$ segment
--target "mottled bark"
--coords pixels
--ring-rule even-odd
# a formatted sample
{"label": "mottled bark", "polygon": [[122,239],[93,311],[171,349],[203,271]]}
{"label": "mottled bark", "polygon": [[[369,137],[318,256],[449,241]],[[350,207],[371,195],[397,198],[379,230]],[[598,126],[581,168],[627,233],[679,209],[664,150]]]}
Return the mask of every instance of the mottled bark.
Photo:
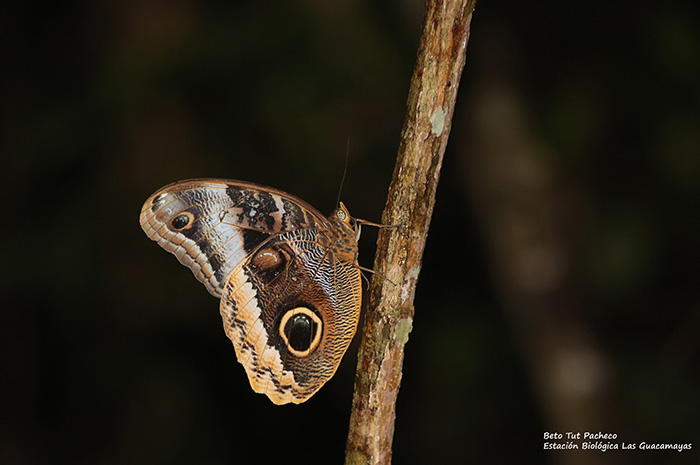
{"label": "mottled bark", "polygon": [[427,2],[422,36],[408,98],[406,115],[394,173],[382,219],[383,224],[397,226],[382,229],[379,235],[374,277],[369,295],[359,354],[345,464],[390,464],[395,415],[395,404],[401,380],[404,348],[412,328],[414,311],[413,300],[434,203],[443,155],[447,144],[458,87],[464,63],[475,0],[432,0]]}

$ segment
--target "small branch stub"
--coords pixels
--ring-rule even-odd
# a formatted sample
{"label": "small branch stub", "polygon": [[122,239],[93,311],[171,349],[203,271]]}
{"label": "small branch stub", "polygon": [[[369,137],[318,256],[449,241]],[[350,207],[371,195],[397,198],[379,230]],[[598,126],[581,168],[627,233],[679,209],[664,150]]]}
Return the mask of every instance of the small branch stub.
{"label": "small branch stub", "polygon": [[441,165],[450,130],[459,82],[464,64],[472,14],[476,0],[428,0],[419,51],[408,97],[407,108],[396,164],[382,220],[383,224],[401,225],[401,227],[380,229],[374,275],[369,297],[359,354],[345,464],[390,464],[395,414],[395,404],[401,379],[404,347],[412,328],[414,311],[413,300],[434,203]]}

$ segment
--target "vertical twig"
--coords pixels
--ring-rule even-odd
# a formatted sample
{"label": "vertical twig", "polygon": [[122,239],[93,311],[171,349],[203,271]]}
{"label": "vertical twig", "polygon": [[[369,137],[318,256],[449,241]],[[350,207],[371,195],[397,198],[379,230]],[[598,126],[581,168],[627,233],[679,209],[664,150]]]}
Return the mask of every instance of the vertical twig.
{"label": "vertical twig", "polygon": [[448,140],[458,87],[463,67],[475,0],[428,0],[421,40],[408,98],[406,115],[394,173],[382,219],[383,223],[402,226],[380,230],[374,270],[378,271],[371,287],[359,354],[345,464],[390,464],[395,414],[395,404],[401,379],[404,346],[411,330],[414,312],[413,300],[434,203],[443,155]]}

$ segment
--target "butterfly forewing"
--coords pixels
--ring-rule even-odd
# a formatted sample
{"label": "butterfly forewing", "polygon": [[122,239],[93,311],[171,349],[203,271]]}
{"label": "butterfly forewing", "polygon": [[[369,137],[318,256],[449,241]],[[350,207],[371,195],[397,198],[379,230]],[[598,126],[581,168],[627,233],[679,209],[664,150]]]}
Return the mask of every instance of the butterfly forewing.
{"label": "butterfly forewing", "polygon": [[180,262],[191,269],[197,279],[204,284],[212,295],[220,297],[225,280],[236,264],[240,262],[263,241],[272,234],[290,230],[322,227],[327,222],[321,214],[289,194],[248,183],[211,180],[190,180],[175,183],[160,189],[145,202],[140,217],[142,227],[148,236],[177,257]]}

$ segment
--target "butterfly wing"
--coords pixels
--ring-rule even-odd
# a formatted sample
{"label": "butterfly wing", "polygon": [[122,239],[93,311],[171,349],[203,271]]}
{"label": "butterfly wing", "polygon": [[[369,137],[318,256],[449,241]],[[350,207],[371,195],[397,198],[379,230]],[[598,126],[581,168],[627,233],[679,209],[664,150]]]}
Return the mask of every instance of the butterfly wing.
{"label": "butterfly wing", "polygon": [[189,180],[169,185],[152,195],[145,203],[140,216],[144,232],[191,270],[213,295],[221,298],[220,310],[226,333],[233,343],[238,361],[244,366],[252,388],[257,392],[266,394],[275,404],[300,403],[312,396],[335,372],[356,331],[361,305],[361,280],[356,261],[358,245],[349,220],[327,219],[303,201],[283,192],[249,183],[223,180]]}
{"label": "butterfly wing", "polygon": [[267,243],[257,254],[235,271],[225,287],[221,305],[221,312],[227,334],[236,347],[239,362],[245,366],[252,388],[257,392],[266,394],[275,404],[300,403],[305,401],[333,376],[355,333],[360,313],[361,299],[360,274],[353,262],[342,258],[319,244],[318,231],[308,230],[302,235],[285,233]]}
{"label": "butterfly wing", "polygon": [[212,179],[194,179],[177,182],[164,187],[155,193],[144,203],[140,217],[141,226],[148,236],[166,250],[176,256],[181,263],[191,269],[196,278],[203,283],[212,295],[220,298],[222,288],[233,269],[264,241],[273,235],[292,230],[321,228],[328,222],[320,213],[299,199],[281,191],[246,182]]}

